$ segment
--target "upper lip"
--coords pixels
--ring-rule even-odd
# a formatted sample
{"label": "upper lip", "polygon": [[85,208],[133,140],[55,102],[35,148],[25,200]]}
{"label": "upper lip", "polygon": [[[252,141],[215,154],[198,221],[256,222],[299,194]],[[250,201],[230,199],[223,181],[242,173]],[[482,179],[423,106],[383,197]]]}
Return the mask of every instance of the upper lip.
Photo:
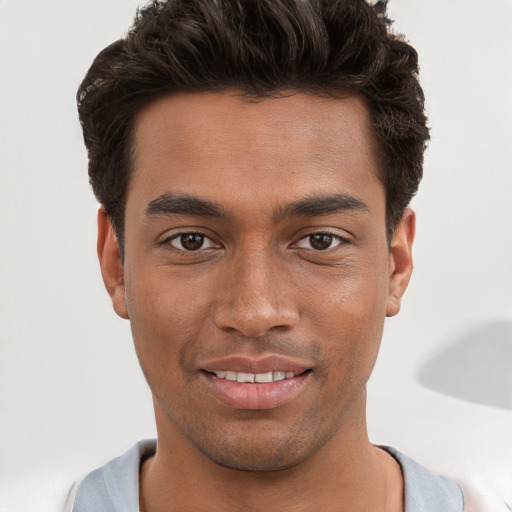
{"label": "upper lip", "polygon": [[210,372],[225,371],[231,371],[257,374],[277,371],[292,372],[297,375],[302,373],[307,370],[312,368],[313,364],[303,359],[294,358],[271,354],[258,357],[253,357],[242,355],[235,355],[203,361],[198,364],[199,369]]}

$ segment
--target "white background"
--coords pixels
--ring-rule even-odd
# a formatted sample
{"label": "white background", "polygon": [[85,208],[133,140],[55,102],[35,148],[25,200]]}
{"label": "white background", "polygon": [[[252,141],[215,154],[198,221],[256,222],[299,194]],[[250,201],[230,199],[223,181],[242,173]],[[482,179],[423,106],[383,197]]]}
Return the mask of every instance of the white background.
{"label": "white background", "polygon": [[[0,1],[0,511],[49,511],[73,479],[127,450],[137,439],[155,436],[150,395],[135,357],[128,324],[115,316],[102,284],[95,252],[95,201],[87,183],[87,163],[75,107],[74,93],[94,57],[104,46],[121,36],[132,21],[136,0]],[[422,385],[417,378],[424,364],[467,334],[499,321],[512,322],[512,0],[390,0],[390,15],[420,53],[432,138],[425,162],[425,177],[414,205],[418,215],[415,273],[400,316],[388,321],[380,359],[370,383],[369,417],[372,440],[393,445],[433,469],[464,479],[511,504],[512,414],[508,409],[465,401]],[[511,393],[505,380],[499,393]]]}

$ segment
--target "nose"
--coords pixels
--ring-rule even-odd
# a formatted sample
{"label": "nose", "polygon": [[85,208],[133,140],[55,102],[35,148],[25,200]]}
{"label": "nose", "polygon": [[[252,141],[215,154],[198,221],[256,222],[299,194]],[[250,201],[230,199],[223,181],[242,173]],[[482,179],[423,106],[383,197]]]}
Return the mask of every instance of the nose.
{"label": "nose", "polygon": [[225,331],[237,332],[247,338],[258,338],[272,330],[289,330],[297,324],[299,317],[299,311],[292,292],[293,288],[289,274],[271,250],[263,251],[245,251],[236,256],[231,264],[227,266],[219,292],[214,314],[214,320],[217,327]]}

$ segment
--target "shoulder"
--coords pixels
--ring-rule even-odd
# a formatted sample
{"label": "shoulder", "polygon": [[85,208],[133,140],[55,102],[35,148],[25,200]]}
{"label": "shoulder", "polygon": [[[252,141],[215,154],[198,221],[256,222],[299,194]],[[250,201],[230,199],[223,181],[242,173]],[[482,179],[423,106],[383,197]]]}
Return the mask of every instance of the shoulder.
{"label": "shoulder", "polygon": [[464,499],[462,491],[458,484],[450,478],[440,475],[431,472],[412,459],[393,448],[385,446],[380,447],[395,458],[401,467],[404,481],[405,512],[464,512]]}
{"label": "shoulder", "polygon": [[401,467],[404,479],[405,499],[405,512],[506,512],[511,510],[508,500],[509,496],[503,497],[478,477],[469,478],[463,475],[460,471],[456,473],[455,480],[432,472],[397,450],[386,446],[379,446],[395,458]]}
{"label": "shoulder", "polygon": [[103,466],[86,475],[82,480],[75,483],[69,494],[64,512],[113,512],[117,510],[122,510],[128,512],[138,512],[139,508],[138,488],[139,484],[139,473],[141,461],[155,453],[156,449],[156,440],[145,440],[137,443],[123,455],[112,460]]}

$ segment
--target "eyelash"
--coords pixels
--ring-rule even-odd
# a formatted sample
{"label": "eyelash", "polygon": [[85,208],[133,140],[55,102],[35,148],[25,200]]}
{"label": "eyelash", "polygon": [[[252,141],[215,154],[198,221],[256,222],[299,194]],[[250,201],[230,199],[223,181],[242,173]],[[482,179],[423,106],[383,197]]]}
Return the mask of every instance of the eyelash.
{"label": "eyelash", "polygon": [[[172,249],[185,254],[188,253],[193,254],[213,247],[209,247],[205,248],[201,247],[196,250],[186,250],[185,248],[181,249],[177,247],[173,246],[172,242],[179,239],[184,236],[190,236],[194,235],[202,237],[202,246],[206,240],[208,240],[218,246],[214,240],[205,234],[198,231],[189,231],[185,232],[181,232],[168,237],[161,241],[158,245],[165,246],[171,245]],[[324,236],[331,237],[333,241],[337,241],[336,245],[321,249],[298,247],[300,249],[310,250],[319,253],[326,252],[340,245],[351,243],[348,239],[344,237],[326,230],[322,231],[309,233],[301,238],[292,245],[296,246],[301,242],[315,236]]]}
{"label": "eyelash", "polygon": [[321,231],[319,232],[309,233],[299,239],[298,243],[309,238],[316,236],[324,236],[331,237],[333,240],[338,242],[335,246],[330,246],[325,249],[316,249],[312,248],[312,250],[319,253],[328,251],[340,245],[349,243],[348,239],[338,234],[333,233],[329,231]]}
{"label": "eyelash", "polygon": [[191,236],[195,235],[203,238],[203,245],[204,241],[208,240],[212,242],[216,245],[220,245],[214,242],[213,239],[205,234],[198,231],[188,231],[186,232],[181,232],[173,235],[162,240],[159,245],[164,246],[171,245],[173,250],[183,253],[196,253],[202,250],[206,250],[201,247],[196,250],[191,250],[181,249],[172,245],[173,240],[179,240],[180,238],[188,235]]}

